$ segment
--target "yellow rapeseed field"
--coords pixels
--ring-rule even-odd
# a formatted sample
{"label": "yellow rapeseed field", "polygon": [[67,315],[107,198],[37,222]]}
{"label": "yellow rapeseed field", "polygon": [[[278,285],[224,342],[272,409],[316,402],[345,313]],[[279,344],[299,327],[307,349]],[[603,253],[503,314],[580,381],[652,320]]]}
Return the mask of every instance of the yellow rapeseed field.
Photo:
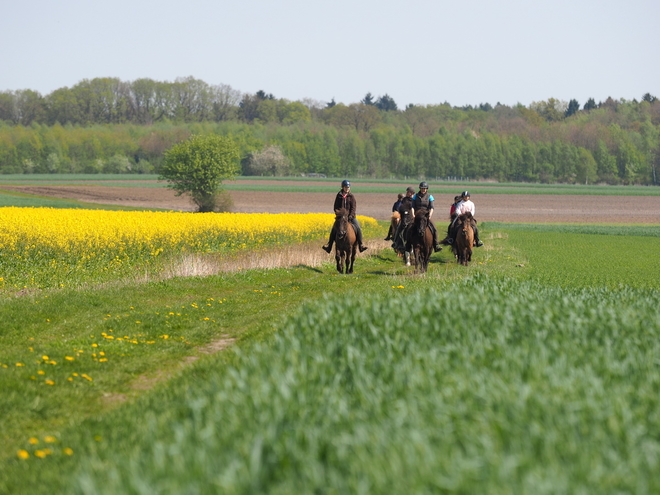
{"label": "yellow rapeseed field", "polygon": [[[47,279],[77,272],[86,272],[88,276],[95,272],[112,271],[128,264],[132,266],[163,255],[186,253],[219,253],[299,242],[323,237],[328,233],[334,220],[334,214],[264,214],[125,211],[0,207],[0,286],[36,285],[42,287]],[[377,225],[376,221],[367,217],[359,217],[363,225]]]}

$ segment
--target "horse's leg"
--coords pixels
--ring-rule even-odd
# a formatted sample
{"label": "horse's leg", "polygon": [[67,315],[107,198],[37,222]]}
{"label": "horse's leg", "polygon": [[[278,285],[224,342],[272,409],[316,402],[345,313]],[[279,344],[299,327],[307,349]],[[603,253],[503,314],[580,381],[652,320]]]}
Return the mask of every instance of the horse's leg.
{"label": "horse's leg", "polygon": [[342,258],[340,251],[337,248],[335,256],[336,262],[336,266],[337,270],[339,273],[343,273]]}
{"label": "horse's leg", "polygon": [[353,273],[353,268],[357,250],[357,244],[354,244],[350,252],[350,261],[348,255],[347,258],[346,269],[346,273],[351,274]]}

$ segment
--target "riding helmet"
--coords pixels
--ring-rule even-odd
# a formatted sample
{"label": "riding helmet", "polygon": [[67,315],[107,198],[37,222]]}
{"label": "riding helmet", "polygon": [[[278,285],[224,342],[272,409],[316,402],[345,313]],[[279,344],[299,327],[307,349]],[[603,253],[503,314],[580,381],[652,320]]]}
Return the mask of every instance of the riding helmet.
{"label": "riding helmet", "polygon": [[410,192],[414,194],[415,193],[415,189],[413,187],[409,186],[408,188],[407,186],[406,192]]}
{"label": "riding helmet", "polygon": [[426,181],[424,181],[420,183],[419,186],[420,189],[424,188],[428,189],[428,185]]}
{"label": "riding helmet", "polygon": [[465,192],[462,192],[461,196],[464,197],[470,197],[470,193],[467,191],[463,191]]}
{"label": "riding helmet", "polygon": [[350,182],[347,180],[343,180],[341,184],[342,187],[350,187]]}

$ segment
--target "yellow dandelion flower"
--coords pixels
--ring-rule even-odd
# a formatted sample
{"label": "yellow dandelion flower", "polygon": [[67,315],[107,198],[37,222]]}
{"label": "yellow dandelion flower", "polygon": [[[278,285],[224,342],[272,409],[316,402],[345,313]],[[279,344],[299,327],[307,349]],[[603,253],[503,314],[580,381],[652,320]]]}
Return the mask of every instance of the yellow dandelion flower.
{"label": "yellow dandelion flower", "polygon": [[73,357],[69,356],[65,356],[65,359],[68,361],[73,361],[76,359]]}
{"label": "yellow dandelion flower", "polygon": [[26,450],[22,449],[20,450],[18,450],[17,454],[18,458],[24,460],[29,458],[30,456],[30,455]]}
{"label": "yellow dandelion flower", "polygon": [[41,450],[36,450],[34,453],[35,456],[40,458],[44,458],[48,455],[47,454],[45,451]]}
{"label": "yellow dandelion flower", "polygon": [[54,436],[50,435],[44,437],[44,441],[47,443],[55,443],[57,440],[58,439]]}
{"label": "yellow dandelion flower", "polygon": [[23,363],[17,362],[16,365],[17,367],[21,367],[26,365]]}
{"label": "yellow dandelion flower", "polygon": [[31,437],[28,441],[31,445],[37,445],[39,443],[39,439],[35,437]]}
{"label": "yellow dandelion flower", "polygon": [[66,455],[70,456],[73,455],[74,451],[71,448],[67,447],[63,449],[63,453]]}
{"label": "yellow dandelion flower", "polygon": [[43,355],[42,358],[44,361],[48,361],[50,359],[49,356],[45,355]]}
{"label": "yellow dandelion flower", "polygon": [[41,370],[39,370],[38,369],[37,374],[41,375],[45,375],[45,371]]}
{"label": "yellow dandelion flower", "polygon": [[45,382],[47,385],[55,385],[55,382],[52,380],[49,379],[45,380]]}

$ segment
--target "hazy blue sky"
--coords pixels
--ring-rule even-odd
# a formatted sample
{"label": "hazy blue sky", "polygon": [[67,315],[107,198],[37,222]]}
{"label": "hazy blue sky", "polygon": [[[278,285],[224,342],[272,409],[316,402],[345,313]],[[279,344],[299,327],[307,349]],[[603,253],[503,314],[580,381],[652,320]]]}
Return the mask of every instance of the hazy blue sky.
{"label": "hazy blue sky", "polygon": [[0,91],[32,89],[44,94],[94,77],[116,77],[126,82],[145,77],[166,82],[190,75],[211,85],[224,84],[248,94],[261,90],[289,100],[308,98],[325,102],[332,100],[348,104],[358,102],[369,92],[377,97],[388,93],[402,109],[407,103],[464,105],[484,103],[523,104],[554,98],[567,101],[574,98],[582,105],[591,96],[598,102],[608,98],[640,99],[647,91],[660,98],[660,1],[656,0],[350,0],[232,0],[118,0],[103,2],[88,0],[0,0]]}

